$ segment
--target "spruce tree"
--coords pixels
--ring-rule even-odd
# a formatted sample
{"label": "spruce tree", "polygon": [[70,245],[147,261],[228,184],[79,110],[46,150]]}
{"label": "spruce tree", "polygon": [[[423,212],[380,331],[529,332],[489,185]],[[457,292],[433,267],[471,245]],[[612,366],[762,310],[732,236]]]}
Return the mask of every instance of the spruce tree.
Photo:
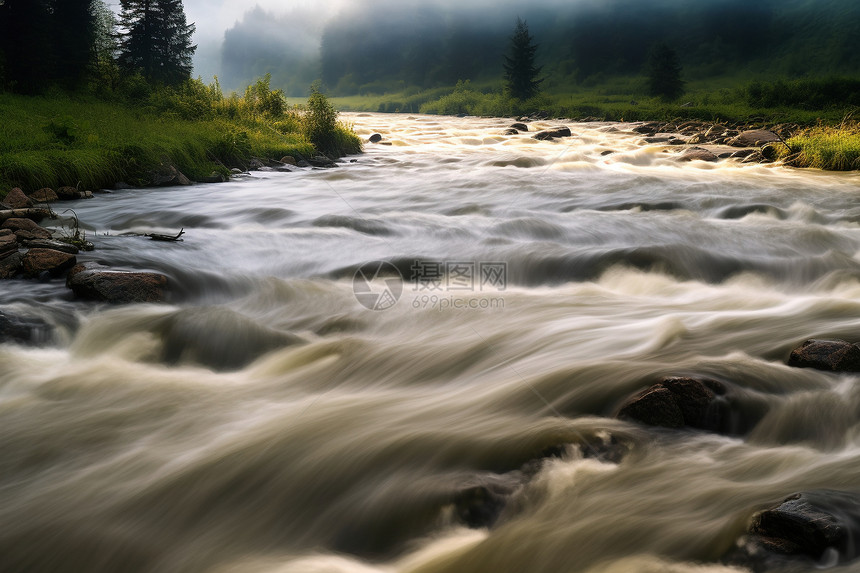
{"label": "spruce tree", "polygon": [[506,88],[511,97],[522,100],[530,99],[539,93],[539,86],[543,79],[537,79],[543,67],[535,65],[535,57],[538,46],[533,43],[533,39],[529,32],[527,23],[518,17],[514,33],[510,40],[509,54],[505,56],[504,68],[505,74]]}
{"label": "spruce tree", "polygon": [[675,100],[684,93],[684,82],[681,78],[681,67],[678,56],[674,49],[664,42],[657,42],[650,51],[646,66],[649,94],[667,101]]}
{"label": "spruce tree", "polygon": [[178,84],[190,77],[192,66],[191,59],[197,47],[190,43],[195,28],[194,24],[187,25],[182,0],[121,0],[121,11],[119,25],[122,30],[120,34],[120,52],[118,63],[125,70],[131,72],[140,72],[149,81],[171,85]]}

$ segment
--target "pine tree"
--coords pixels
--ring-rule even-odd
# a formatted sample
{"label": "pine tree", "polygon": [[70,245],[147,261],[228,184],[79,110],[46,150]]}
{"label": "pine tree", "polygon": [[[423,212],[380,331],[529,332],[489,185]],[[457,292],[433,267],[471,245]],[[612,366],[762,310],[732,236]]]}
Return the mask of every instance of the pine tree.
{"label": "pine tree", "polygon": [[120,52],[118,63],[126,71],[142,73],[144,77],[151,81],[172,85],[178,84],[190,77],[192,66],[191,59],[197,47],[190,43],[195,28],[194,24],[187,25],[182,0],[121,0],[121,11],[119,25],[124,30],[120,35]]}
{"label": "pine tree", "polygon": [[675,100],[684,93],[684,82],[681,78],[681,67],[678,56],[674,49],[664,42],[657,42],[650,51],[646,66],[646,73],[648,81],[648,87],[650,95],[661,98],[666,101]]}
{"label": "pine tree", "polygon": [[510,41],[509,54],[505,56],[504,69],[505,73],[506,89],[513,98],[524,100],[531,98],[539,93],[539,86],[543,79],[537,79],[543,67],[535,65],[535,57],[538,46],[533,43],[533,39],[530,35],[526,22],[518,17],[515,31]]}
{"label": "pine tree", "polygon": [[72,89],[79,88],[92,72],[95,66],[96,4],[95,0],[52,0],[52,34],[54,70],[52,76],[64,87]]}
{"label": "pine tree", "polygon": [[48,0],[6,0],[0,4],[0,49],[5,57],[5,81],[12,90],[28,93],[34,93],[41,90],[52,82],[53,54],[51,39],[51,6]]}

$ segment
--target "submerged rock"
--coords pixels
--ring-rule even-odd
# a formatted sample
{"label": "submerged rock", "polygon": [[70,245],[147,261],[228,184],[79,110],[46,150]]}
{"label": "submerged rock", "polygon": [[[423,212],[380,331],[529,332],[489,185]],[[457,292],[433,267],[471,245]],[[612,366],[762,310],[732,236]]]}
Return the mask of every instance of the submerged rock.
{"label": "submerged rock", "polygon": [[729,564],[747,567],[758,573],[773,570],[784,570],[800,571],[848,563],[860,556],[860,498],[856,493],[828,490],[819,490],[794,494],[776,506],[758,513],[753,517],[746,536],[738,541],[737,545],[724,560]]}
{"label": "submerged rock", "polygon": [[832,340],[814,339],[809,339],[791,352],[788,361],[789,366],[839,372],[860,372],[860,344],[852,343],[837,339]]}
{"label": "submerged rock", "polygon": [[529,131],[528,126],[527,124],[521,122],[517,122],[510,125],[510,128],[518,131],[519,132],[527,132]]}
{"label": "submerged rock", "polygon": [[52,328],[47,323],[39,319],[24,317],[20,317],[0,312],[0,343],[13,342],[31,345],[46,342],[50,337]]}
{"label": "submerged rock", "polygon": [[65,186],[57,189],[56,194],[59,200],[76,200],[82,198],[82,194],[77,188],[69,186]]}
{"label": "submerged rock", "polygon": [[51,249],[71,254],[79,254],[79,248],[72,244],[57,240],[46,239],[23,240],[22,245],[26,248],[38,248]]}
{"label": "submerged rock", "polygon": [[705,378],[675,377],[668,377],[629,399],[622,405],[617,414],[618,418],[642,423],[647,425],[671,428],[689,427],[708,431],[719,432],[728,431],[728,403],[725,397],[727,389],[723,383]]}
{"label": "submerged rock", "polygon": [[74,267],[69,273],[66,284],[78,297],[117,304],[132,303],[147,303],[162,302],[165,298],[165,291],[167,284],[167,277],[158,273],[148,272],[129,272],[113,270],[108,268],[87,266],[82,264]]}

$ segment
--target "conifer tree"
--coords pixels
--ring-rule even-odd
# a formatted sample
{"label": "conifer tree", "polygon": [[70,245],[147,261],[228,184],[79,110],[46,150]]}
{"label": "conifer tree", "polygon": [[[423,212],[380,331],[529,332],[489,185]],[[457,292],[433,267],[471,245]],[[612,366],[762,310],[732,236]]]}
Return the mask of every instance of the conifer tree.
{"label": "conifer tree", "polygon": [[666,101],[675,100],[684,93],[684,81],[680,78],[682,70],[678,56],[674,49],[664,42],[659,42],[651,48],[646,66],[646,71],[648,82],[648,87],[650,95],[661,98]]}
{"label": "conifer tree", "polygon": [[538,48],[529,32],[527,23],[518,17],[515,31],[510,41],[509,54],[505,56],[504,69],[505,74],[506,88],[511,97],[522,100],[530,99],[539,93],[539,86],[543,79],[537,79],[543,67],[535,65],[535,56]]}
{"label": "conifer tree", "polygon": [[195,28],[194,24],[187,25],[182,0],[121,0],[120,29],[120,52],[118,63],[126,71],[142,73],[144,77],[153,82],[175,85],[190,77],[192,66],[191,59],[197,47],[190,43]]}

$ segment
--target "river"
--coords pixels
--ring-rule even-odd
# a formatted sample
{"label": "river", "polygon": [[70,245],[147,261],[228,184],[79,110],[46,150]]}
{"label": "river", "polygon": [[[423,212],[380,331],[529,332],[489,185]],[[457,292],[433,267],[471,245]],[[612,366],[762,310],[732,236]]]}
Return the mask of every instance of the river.
{"label": "river", "polygon": [[[47,320],[55,329],[44,347],[0,346],[0,561],[3,572],[349,573],[731,571],[718,561],[744,531],[752,513],[798,490],[855,488],[860,481],[860,389],[855,376],[786,367],[788,351],[811,336],[860,340],[860,176],[737,163],[683,163],[617,124],[570,124],[574,137],[553,141],[501,135],[509,120],[352,113],[346,116],[363,138],[379,132],[390,145],[372,145],[337,169],[253,173],[228,184],[120,191],[69,204],[97,249],[78,259],[165,273],[171,284],[169,304],[112,307],[75,301],[60,281],[0,283],[0,310]],[[612,418],[624,399],[666,375],[700,375],[732,383],[767,411],[746,436],[652,429]],[[629,448],[619,464],[583,456],[576,447],[542,462],[531,480],[515,488],[494,527],[467,528],[450,502],[463,487],[502,479],[549,447],[609,437]],[[184,242],[151,242],[138,234],[182,229]]]}

